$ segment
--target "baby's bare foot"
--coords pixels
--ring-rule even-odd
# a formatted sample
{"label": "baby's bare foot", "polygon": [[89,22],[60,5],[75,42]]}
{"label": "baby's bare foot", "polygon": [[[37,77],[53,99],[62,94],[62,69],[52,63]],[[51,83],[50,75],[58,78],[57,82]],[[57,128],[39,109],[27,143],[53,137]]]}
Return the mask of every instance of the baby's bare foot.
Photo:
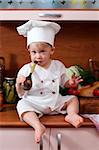
{"label": "baby's bare foot", "polygon": [[75,127],[76,127],[76,128],[81,126],[83,122],[83,118],[77,114],[75,113],[71,114],[69,114],[65,117],[65,121],[69,122],[71,124]]}
{"label": "baby's bare foot", "polygon": [[42,136],[44,133],[46,129],[44,125],[42,124],[41,123],[39,127],[35,129],[35,142],[38,143],[39,143],[42,137]]}

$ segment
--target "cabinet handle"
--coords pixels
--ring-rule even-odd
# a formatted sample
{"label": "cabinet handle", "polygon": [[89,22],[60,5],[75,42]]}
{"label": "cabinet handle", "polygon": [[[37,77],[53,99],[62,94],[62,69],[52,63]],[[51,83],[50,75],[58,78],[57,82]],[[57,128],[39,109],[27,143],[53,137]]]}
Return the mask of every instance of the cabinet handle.
{"label": "cabinet handle", "polygon": [[40,145],[40,150],[43,150],[43,140],[41,138]]}
{"label": "cabinet handle", "polygon": [[58,133],[57,136],[57,150],[61,150],[61,137],[62,139],[61,133]]}
{"label": "cabinet handle", "polygon": [[55,18],[59,18],[63,15],[59,14],[56,14],[44,13],[39,13],[39,17],[50,17]]}

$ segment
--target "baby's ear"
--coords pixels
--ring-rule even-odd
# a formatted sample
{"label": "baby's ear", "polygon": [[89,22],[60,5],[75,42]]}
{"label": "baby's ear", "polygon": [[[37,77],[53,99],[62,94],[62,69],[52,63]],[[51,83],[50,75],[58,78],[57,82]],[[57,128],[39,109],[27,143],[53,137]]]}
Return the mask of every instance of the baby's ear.
{"label": "baby's ear", "polygon": [[30,50],[28,48],[28,52],[30,56]]}
{"label": "baby's ear", "polygon": [[30,47],[27,48],[29,49],[27,49],[30,55]]}
{"label": "baby's ear", "polygon": [[51,55],[53,55],[55,51],[55,47],[52,47],[51,51]]}

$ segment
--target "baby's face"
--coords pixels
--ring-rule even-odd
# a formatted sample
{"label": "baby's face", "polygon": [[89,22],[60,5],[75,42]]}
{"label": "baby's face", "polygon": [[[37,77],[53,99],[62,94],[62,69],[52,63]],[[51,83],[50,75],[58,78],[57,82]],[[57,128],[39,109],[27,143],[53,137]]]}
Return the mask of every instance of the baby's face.
{"label": "baby's face", "polygon": [[53,48],[48,44],[43,42],[34,42],[36,43],[31,43],[28,50],[29,50],[31,58],[32,63],[33,62],[36,61],[39,63],[37,64],[43,67],[47,67],[50,63],[51,59],[51,56],[54,52]]}

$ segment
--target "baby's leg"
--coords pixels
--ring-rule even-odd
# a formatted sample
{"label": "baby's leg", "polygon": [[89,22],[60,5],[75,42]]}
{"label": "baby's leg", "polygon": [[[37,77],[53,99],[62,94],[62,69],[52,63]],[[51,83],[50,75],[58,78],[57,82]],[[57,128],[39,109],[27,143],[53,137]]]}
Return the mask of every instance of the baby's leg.
{"label": "baby's leg", "polygon": [[79,114],[78,116],[79,108],[79,103],[77,97],[74,97],[71,101],[67,103],[67,114],[69,114],[65,117],[65,121],[69,122],[71,124],[77,128],[78,127],[81,125],[82,125],[83,121],[83,119]]}
{"label": "baby's leg", "polygon": [[26,112],[22,114],[22,117],[25,122],[34,128],[35,132],[35,142],[38,143],[39,143],[41,139],[43,134],[44,134],[45,130],[45,127],[44,126],[40,121],[37,116],[35,112]]}

